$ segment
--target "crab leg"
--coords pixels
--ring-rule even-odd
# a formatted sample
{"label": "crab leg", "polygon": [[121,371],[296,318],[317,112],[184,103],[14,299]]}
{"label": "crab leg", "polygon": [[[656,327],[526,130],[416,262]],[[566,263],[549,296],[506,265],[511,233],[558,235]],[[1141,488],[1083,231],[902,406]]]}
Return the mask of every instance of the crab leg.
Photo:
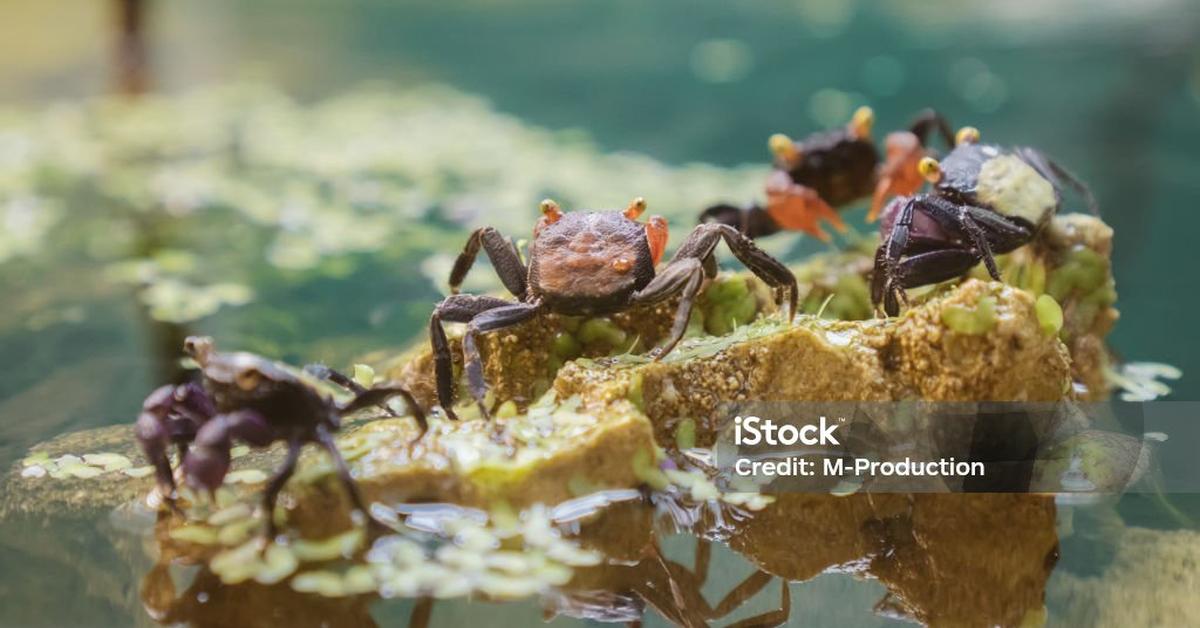
{"label": "crab leg", "polygon": [[748,237],[753,239],[774,234],[780,231],[780,227],[765,209],[757,205],[752,205],[742,208],[727,204],[720,204],[709,207],[700,214],[698,222],[702,224],[710,222],[715,222],[732,226]]}
{"label": "crab leg", "polygon": [[463,337],[464,369],[471,393],[485,418],[490,417],[490,412],[486,406],[485,401],[487,386],[483,373],[482,362],[476,343],[476,335],[516,325],[532,318],[541,310],[541,304],[537,302],[510,304],[483,312],[472,318]]}
{"label": "crab leg", "polygon": [[[366,393],[368,389],[344,374],[323,364],[316,363],[307,365],[303,368],[304,372],[320,379],[329,381],[359,396]],[[399,415],[385,403],[386,398],[375,405],[393,418]]]}
{"label": "crab leg", "polygon": [[703,284],[705,273],[704,266],[700,259],[686,258],[672,261],[644,288],[631,296],[631,304],[652,304],[661,302],[677,294],[682,294],[666,343],[650,352],[655,360],[661,359],[671,351],[685,333],[696,296]]}
{"label": "crab leg", "polygon": [[948,146],[953,147],[955,143],[954,135],[946,119],[934,109],[925,109],[918,114],[910,125],[909,132],[916,136],[922,145],[927,145],[930,132],[936,130]]}
{"label": "crab leg", "polygon": [[371,406],[384,407],[392,417],[397,415],[387,406],[386,401],[395,396],[400,396],[404,398],[410,412],[420,428],[421,436],[428,430],[428,423],[424,412],[411,393],[403,387],[392,385],[383,385],[362,390],[357,396],[338,408],[339,414],[344,415],[352,413]]}
{"label": "crab leg", "polygon": [[[316,438],[319,444],[326,450],[333,461],[339,478],[350,498],[352,505],[358,510],[373,524],[387,528],[387,526],[376,520],[366,505],[345,461],[337,447],[332,435],[325,425],[318,425],[315,429]],[[289,458],[292,453],[289,449]],[[288,471],[289,477],[292,471]]]}
{"label": "crab leg", "polygon": [[263,501],[263,515],[266,521],[266,535],[268,540],[274,540],[277,535],[278,531],[275,521],[274,513],[279,493],[288,480],[293,474],[301,452],[302,442],[293,439],[289,441],[286,457],[283,464],[271,478],[264,492]]}
{"label": "crab leg", "polygon": [[1019,147],[1014,150],[1020,158],[1053,183],[1060,187],[1064,184],[1071,188],[1083,198],[1090,212],[1096,216],[1100,215],[1098,205],[1089,187],[1069,171],[1041,152],[1029,147]]}
{"label": "crab leg", "polygon": [[510,292],[519,299],[524,299],[526,292],[526,279],[527,271],[514,243],[502,235],[493,227],[483,227],[472,232],[463,250],[456,260],[449,279],[450,292],[456,294],[475,260],[481,245],[487,255],[501,281]]}
{"label": "crab leg", "polygon": [[747,237],[728,225],[711,223],[697,226],[673,257],[670,263],[687,258],[695,258],[707,263],[719,241],[723,239],[735,257],[757,276],[773,288],[782,288],[788,292],[789,320],[795,314],[798,296],[796,278],[787,267],[760,249]]}
{"label": "crab leg", "polygon": [[453,410],[454,385],[453,360],[442,322],[454,322],[467,323],[480,313],[493,309],[510,305],[510,301],[493,297],[469,295],[451,295],[437,305],[430,319],[430,331],[431,343],[435,359],[435,372],[438,401],[446,415],[452,419],[458,419]]}

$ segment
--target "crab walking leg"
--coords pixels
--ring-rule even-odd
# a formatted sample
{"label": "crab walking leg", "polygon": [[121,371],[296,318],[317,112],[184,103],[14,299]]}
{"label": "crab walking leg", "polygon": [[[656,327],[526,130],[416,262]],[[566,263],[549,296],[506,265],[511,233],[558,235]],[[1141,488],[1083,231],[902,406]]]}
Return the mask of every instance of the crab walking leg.
{"label": "crab walking leg", "polygon": [[956,145],[954,135],[947,120],[934,109],[925,109],[916,116],[909,127],[909,131],[918,138],[922,145],[927,145],[930,133],[936,130],[948,147]]}
{"label": "crab walking leg", "polygon": [[339,478],[351,501],[352,505],[364,515],[371,524],[387,527],[376,519],[371,513],[364,500],[355,482],[345,461],[337,447],[332,435],[326,425],[318,425],[315,429],[317,441],[327,452],[333,461]]}
{"label": "crab walking leg", "polygon": [[886,313],[891,317],[899,313],[899,299],[902,298],[904,289],[932,284],[962,276],[980,261],[978,255],[969,249],[961,248],[949,248],[925,252],[907,257],[900,261],[893,270],[893,276],[872,280],[872,299],[876,303],[883,301]]}
{"label": "crab walking leg", "polygon": [[510,301],[494,297],[470,295],[450,295],[436,306],[430,320],[430,338],[435,360],[435,374],[438,402],[448,417],[457,421],[453,408],[454,387],[453,360],[442,322],[468,323],[480,313],[493,309],[510,305]]}
{"label": "crab walking leg", "polygon": [[660,360],[672,350],[685,333],[695,299],[703,283],[705,276],[704,264],[697,258],[674,259],[643,289],[634,293],[630,300],[632,304],[653,304],[661,302],[677,294],[682,294],[669,335],[665,343],[651,352],[653,359]]}
{"label": "crab walking leg", "polygon": [[780,626],[786,624],[790,618],[791,608],[790,590],[786,580],[781,579],[781,594],[780,607],[775,610],[766,612],[759,615],[746,618],[730,624],[727,628],[755,628],[771,626]]}
{"label": "crab walking leg", "polygon": [[[368,389],[346,375],[323,364],[316,363],[307,365],[303,368],[304,372],[320,379],[329,381],[359,396],[365,393]],[[375,405],[393,418],[399,415],[385,403],[386,398]]]}
{"label": "crab walking leg", "polygon": [[532,318],[541,310],[541,303],[526,303],[510,304],[483,312],[471,319],[463,338],[464,369],[470,391],[484,418],[490,417],[490,412],[485,403],[487,387],[483,372],[482,361],[477,348],[476,339],[477,335],[516,325]]}
{"label": "crab walking leg", "polygon": [[357,396],[338,408],[339,414],[346,415],[373,406],[386,408],[393,417],[397,415],[385,403],[391,398],[397,396],[403,397],[410,412],[420,428],[421,436],[428,430],[428,423],[424,412],[409,390],[399,386],[391,385],[382,385],[368,389],[364,389]]}
{"label": "crab walking leg", "polygon": [[708,261],[719,241],[723,238],[731,251],[747,268],[771,287],[788,291],[788,321],[793,318],[797,307],[798,291],[795,277],[787,267],[757,247],[751,240],[728,225],[711,223],[696,227],[678,250],[670,263],[687,258],[695,258],[705,263],[709,267]]}
{"label": "crab walking leg", "polygon": [[753,239],[774,234],[780,231],[780,227],[761,206],[754,204],[743,208],[727,204],[717,204],[706,209],[700,214],[698,222],[702,224],[712,222],[725,224],[733,227],[748,237]]}
{"label": "crab walking leg", "polygon": [[724,617],[738,608],[768,585],[775,578],[770,574],[760,570],[750,575],[724,596],[714,608],[714,617]]}
{"label": "crab walking leg", "polygon": [[270,479],[263,496],[263,515],[266,520],[266,534],[268,541],[273,541],[279,532],[275,521],[274,513],[279,493],[288,480],[293,474],[302,449],[302,444],[299,440],[293,439],[288,442],[287,454],[283,464]]}
{"label": "crab walking leg", "polygon": [[1041,152],[1029,147],[1018,147],[1014,149],[1018,156],[1032,167],[1041,175],[1060,188],[1064,183],[1083,198],[1090,212],[1096,216],[1100,216],[1098,204],[1090,188],[1072,173]]}
{"label": "crab walking leg", "polygon": [[471,233],[463,250],[458,257],[452,269],[449,281],[451,294],[457,294],[460,286],[473,265],[481,245],[507,290],[519,299],[524,299],[526,292],[526,279],[527,271],[514,243],[502,235],[493,227],[483,227]]}
{"label": "crab walking leg", "polygon": [[166,500],[172,500],[176,487],[167,452],[170,442],[169,430],[166,425],[167,415],[170,409],[175,387],[168,385],[155,390],[144,402],[143,409],[135,424],[135,436],[144,455],[155,469],[157,485],[160,495]]}

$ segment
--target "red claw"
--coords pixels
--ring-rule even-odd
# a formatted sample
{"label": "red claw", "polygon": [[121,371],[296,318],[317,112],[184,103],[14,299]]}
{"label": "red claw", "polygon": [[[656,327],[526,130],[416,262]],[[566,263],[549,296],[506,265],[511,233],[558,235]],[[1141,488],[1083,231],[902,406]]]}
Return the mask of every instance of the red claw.
{"label": "red claw", "polygon": [[784,229],[802,231],[827,242],[831,239],[831,235],[820,227],[819,220],[823,219],[827,221],[839,232],[845,232],[846,226],[836,211],[812,189],[794,183],[786,171],[778,170],[769,176],[767,183],[767,210],[773,220]]}
{"label": "red claw", "polygon": [[669,231],[667,221],[662,216],[652,216],[645,226],[646,236],[650,246],[653,264],[657,265],[664,253],[668,240]]}
{"label": "red claw", "polygon": [[917,166],[926,153],[917,136],[907,131],[891,132],[886,139],[886,160],[880,167],[878,179],[867,218],[868,222],[874,222],[888,199],[898,195],[911,195],[917,192],[924,183]]}

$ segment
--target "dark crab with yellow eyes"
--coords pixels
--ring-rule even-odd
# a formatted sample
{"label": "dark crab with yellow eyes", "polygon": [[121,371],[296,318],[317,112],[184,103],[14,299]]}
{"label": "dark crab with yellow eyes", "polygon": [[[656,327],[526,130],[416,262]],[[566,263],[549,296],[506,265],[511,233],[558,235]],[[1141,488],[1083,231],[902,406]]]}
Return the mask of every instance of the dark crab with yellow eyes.
{"label": "dark crab with yellow eyes", "polygon": [[965,126],[956,136],[956,147],[940,162],[928,157],[921,160],[918,171],[934,186],[931,192],[895,198],[884,210],[881,225],[882,243],[876,251],[871,289],[874,305],[882,304],[887,316],[898,314],[905,289],[928,285],[962,276],[981,261],[993,279],[1001,280],[994,255],[1007,253],[1036,240],[1062,205],[1061,190],[1065,185],[1077,191],[1093,214],[1099,213],[1091,191],[1073,175],[1038,150],[1028,147],[1006,147],[981,143],[978,130]]}
{"label": "dark crab with yellow eyes", "polygon": [[273,513],[277,495],[294,472],[303,445],[317,443],[333,458],[339,476],[355,508],[370,516],[348,469],[332,438],[340,427],[341,417],[374,406],[387,408],[386,401],[395,396],[403,397],[423,433],[427,427],[423,412],[406,389],[391,384],[365,388],[344,375],[320,365],[306,367],[306,371],[350,390],[355,396],[342,404],[319,392],[301,377],[267,358],[249,353],[215,351],[211,337],[188,337],[184,351],[201,367],[201,382],[159,387],[147,398],[135,426],[135,435],[144,454],[155,468],[159,489],[166,502],[173,504],[175,484],[167,451],[173,445],[177,447],[184,478],[191,488],[211,493],[221,486],[231,464],[231,447],[237,439],[253,447],[265,447],[280,440],[287,444],[286,460],[269,482],[263,498],[268,540],[274,538],[276,530]]}
{"label": "dark crab with yellow eyes", "polygon": [[916,165],[930,153],[926,147],[930,135],[936,131],[949,146],[952,140],[950,128],[942,116],[932,110],[921,111],[907,129],[889,133],[885,140],[885,155],[882,160],[871,136],[875,113],[868,107],[860,107],[844,127],[815,133],[800,141],[795,141],[783,134],[772,135],[767,143],[775,158],[774,170],[766,181],[767,206],[741,207],[722,203],[708,208],[700,215],[700,222],[716,222],[734,226],[751,238],[769,235],[782,230],[799,230],[826,241],[831,238],[818,222],[823,219],[840,231],[846,228],[836,210],[865,197],[871,197],[870,222],[876,218],[885,201],[893,196],[915,193],[923,184]]}
{"label": "dark crab with yellow eyes", "polygon": [[[453,402],[454,384],[452,356],[442,323],[447,322],[468,323],[462,344],[466,375],[470,391],[485,418],[490,413],[485,403],[486,387],[476,336],[516,325],[544,312],[588,316],[614,313],[639,305],[660,303],[678,295],[680,301],[667,339],[650,354],[657,360],[669,353],[685,333],[694,300],[706,281],[718,273],[714,249],[723,240],[739,260],[773,289],[780,303],[787,296],[789,318],[796,310],[797,292],[795,277],[783,264],[755,246],[752,241],[731,226],[713,223],[696,226],[669,262],[658,272],[654,269],[664,253],[668,235],[666,220],[655,215],[645,223],[637,221],[646,209],[646,202],[638,197],[623,211],[585,211],[563,212],[555,201],[542,201],[542,216],[535,227],[526,265],[514,243],[489,226],[473,231],[453,268],[449,280],[451,295],[437,305],[429,322],[439,403],[448,416],[454,419]],[[515,302],[495,297],[458,294],[458,289],[482,247]]]}

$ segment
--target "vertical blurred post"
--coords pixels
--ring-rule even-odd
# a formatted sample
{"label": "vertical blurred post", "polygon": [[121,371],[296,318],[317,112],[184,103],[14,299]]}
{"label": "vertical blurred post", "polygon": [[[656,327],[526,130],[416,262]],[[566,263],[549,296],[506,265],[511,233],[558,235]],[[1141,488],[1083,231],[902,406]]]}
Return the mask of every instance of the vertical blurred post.
{"label": "vertical blurred post", "polygon": [[112,0],[116,14],[117,26],[116,59],[116,89],[121,94],[136,95],[145,92],[149,86],[149,72],[145,36],[146,8],[147,0]]}

